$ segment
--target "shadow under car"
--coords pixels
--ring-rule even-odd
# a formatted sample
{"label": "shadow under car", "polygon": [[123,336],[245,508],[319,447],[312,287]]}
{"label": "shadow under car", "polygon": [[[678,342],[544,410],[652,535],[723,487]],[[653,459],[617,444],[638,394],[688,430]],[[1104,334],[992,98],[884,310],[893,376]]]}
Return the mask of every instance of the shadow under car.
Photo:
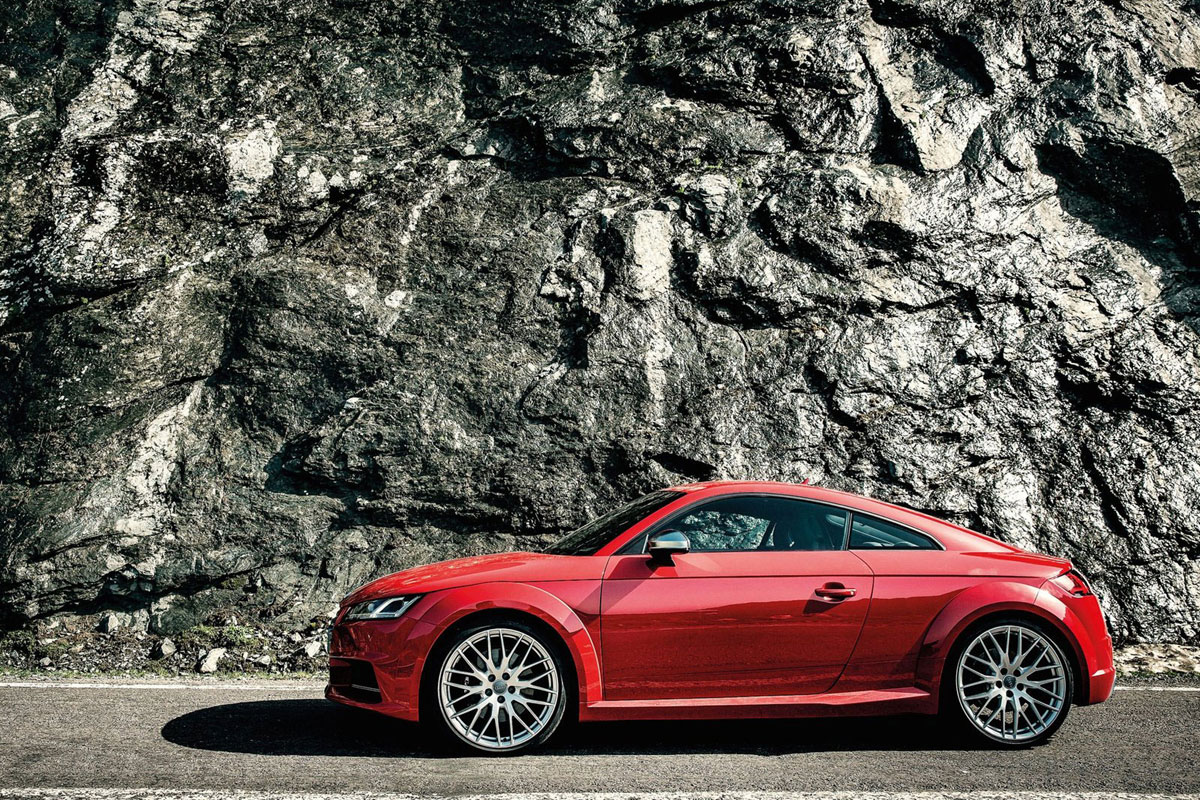
{"label": "shadow under car", "polygon": [[[741,720],[662,722],[653,721],[591,723],[565,727],[545,746],[527,755],[565,755],[727,753],[778,755],[801,752],[966,750],[977,749],[977,744],[946,732],[935,717],[895,716],[788,720]],[[315,755],[357,757],[443,757],[448,753],[433,746],[418,725],[316,699],[296,699],[231,703],[198,709],[170,720],[160,731],[165,740],[181,746],[204,750],[273,755]]]}

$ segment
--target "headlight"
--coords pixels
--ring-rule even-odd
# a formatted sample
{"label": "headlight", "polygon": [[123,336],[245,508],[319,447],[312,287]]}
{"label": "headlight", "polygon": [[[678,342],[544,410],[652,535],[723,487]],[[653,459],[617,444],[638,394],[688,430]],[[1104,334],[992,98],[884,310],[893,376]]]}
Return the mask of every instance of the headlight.
{"label": "headlight", "polygon": [[350,620],[381,619],[392,619],[400,617],[419,599],[420,595],[411,595],[377,599],[372,601],[357,604],[351,607],[344,618]]}

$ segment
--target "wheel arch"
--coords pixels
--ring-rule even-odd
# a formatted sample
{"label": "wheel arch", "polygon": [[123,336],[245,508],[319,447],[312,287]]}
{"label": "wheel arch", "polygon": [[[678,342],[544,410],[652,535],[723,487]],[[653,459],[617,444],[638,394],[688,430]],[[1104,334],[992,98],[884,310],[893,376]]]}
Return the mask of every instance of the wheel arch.
{"label": "wheel arch", "polygon": [[451,636],[467,627],[491,620],[524,622],[550,637],[550,644],[559,648],[571,673],[563,678],[574,690],[576,700],[574,714],[580,706],[599,698],[600,686],[599,654],[585,625],[578,615],[560,599],[543,589],[525,584],[494,583],[447,591],[422,616],[421,621],[430,627],[426,646],[416,667],[420,680],[415,681],[413,703],[419,717],[426,689],[434,668],[430,656],[439,652]]}
{"label": "wheel arch", "polygon": [[1074,702],[1084,703],[1087,699],[1086,660],[1081,646],[1067,621],[1043,605],[1042,591],[1036,586],[1016,581],[997,581],[977,586],[956,596],[935,619],[928,630],[922,645],[917,674],[917,685],[927,689],[940,702],[942,683],[946,662],[966,635],[993,619],[1023,618],[1047,631],[1063,651],[1069,662],[1074,680]]}

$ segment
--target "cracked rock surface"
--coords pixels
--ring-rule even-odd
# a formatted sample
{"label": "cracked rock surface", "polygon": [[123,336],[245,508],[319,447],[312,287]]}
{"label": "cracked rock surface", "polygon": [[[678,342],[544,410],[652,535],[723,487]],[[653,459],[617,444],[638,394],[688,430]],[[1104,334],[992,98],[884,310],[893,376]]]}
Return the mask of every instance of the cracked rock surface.
{"label": "cracked rock surface", "polygon": [[173,635],[230,606],[287,624],[322,614],[347,590],[378,573],[447,556],[535,546],[645,489],[709,478],[808,479],[926,510],[1032,549],[1071,557],[1095,584],[1119,640],[1198,642],[1200,629],[1200,10],[1196,0],[839,2],[764,0],[459,0],[242,0],[17,0],[0,11],[0,621],[11,628],[56,615],[120,615],[121,625]]}

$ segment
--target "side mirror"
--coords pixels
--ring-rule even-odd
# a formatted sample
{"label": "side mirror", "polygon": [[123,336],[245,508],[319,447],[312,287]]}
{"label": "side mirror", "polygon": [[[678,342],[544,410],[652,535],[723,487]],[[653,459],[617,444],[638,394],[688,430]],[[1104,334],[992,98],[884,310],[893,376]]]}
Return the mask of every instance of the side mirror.
{"label": "side mirror", "polygon": [[673,564],[673,556],[690,552],[690,541],[686,535],[676,530],[666,530],[651,535],[647,544],[647,551],[651,557],[651,561],[657,564]]}

